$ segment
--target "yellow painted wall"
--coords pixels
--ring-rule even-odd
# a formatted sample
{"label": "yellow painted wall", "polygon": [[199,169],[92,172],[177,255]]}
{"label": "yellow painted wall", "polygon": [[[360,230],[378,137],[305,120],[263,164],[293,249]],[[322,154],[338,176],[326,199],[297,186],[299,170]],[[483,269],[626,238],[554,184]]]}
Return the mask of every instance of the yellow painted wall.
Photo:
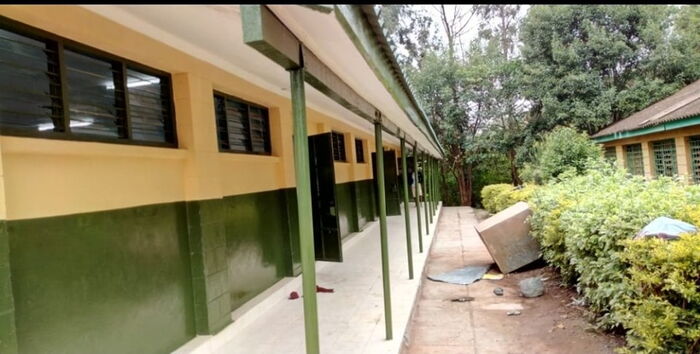
{"label": "yellow painted wall", "polygon": [[[640,136],[603,143],[604,147],[616,146],[619,151],[624,151],[624,146],[626,145],[642,143],[645,176],[651,178],[655,176],[653,161],[653,156],[652,143],[659,140],[674,139],[676,144],[677,165],[679,175],[684,176],[688,182],[692,179],[692,167],[688,137],[693,136],[700,135],[700,126],[693,126],[684,128]],[[621,153],[618,151],[618,160]]]}
{"label": "yellow painted wall", "polygon": [[[0,136],[0,199],[0,219],[20,219],[69,214],[185,200],[197,200],[294,187],[291,103],[289,99],[264,89],[207,63],[77,6],[18,6],[2,5],[0,15],[130,60],[170,73],[172,77],[179,149],[114,144]],[[263,156],[218,152],[213,97],[213,89],[269,108],[272,156]],[[349,163],[336,163],[336,183],[372,178],[370,153],[375,149],[372,135],[349,126],[341,120],[308,109],[308,135],[334,130],[345,133]],[[365,164],[356,164],[354,142],[355,137],[365,139]]]}

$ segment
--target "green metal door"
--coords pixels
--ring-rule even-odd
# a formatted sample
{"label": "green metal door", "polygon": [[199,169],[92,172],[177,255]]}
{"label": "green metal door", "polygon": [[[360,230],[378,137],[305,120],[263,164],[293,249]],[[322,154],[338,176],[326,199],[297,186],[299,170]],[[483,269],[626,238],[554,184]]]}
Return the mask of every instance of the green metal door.
{"label": "green metal door", "polygon": [[[384,151],[384,163],[386,199],[386,212],[387,216],[401,215],[400,205],[401,201],[399,190],[400,187],[399,182],[396,152],[392,150]],[[375,186],[376,184],[376,153],[372,153],[373,175],[375,178]]]}
{"label": "green metal door", "polygon": [[309,146],[309,157],[312,203],[312,209],[314,233],[315,253],[317,260],[342,262],[342,246],[335,192],[335,176],[331,133],[308,136]]}

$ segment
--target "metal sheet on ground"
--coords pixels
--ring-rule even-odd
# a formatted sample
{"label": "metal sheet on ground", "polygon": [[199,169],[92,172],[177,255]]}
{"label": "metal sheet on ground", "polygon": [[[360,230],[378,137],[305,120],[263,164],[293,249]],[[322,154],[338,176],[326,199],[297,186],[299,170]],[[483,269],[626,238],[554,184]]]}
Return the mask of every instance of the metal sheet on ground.
{"label": "metal sheet on ground", "polygon": [[448,272],[432,276],[433,275],[428,275],[428,279],[435,281],[445,282],[447,283],[463,285],[469,285],[482,278],[491,266],[492,265],[479,265],[477,266],[469,266]]}

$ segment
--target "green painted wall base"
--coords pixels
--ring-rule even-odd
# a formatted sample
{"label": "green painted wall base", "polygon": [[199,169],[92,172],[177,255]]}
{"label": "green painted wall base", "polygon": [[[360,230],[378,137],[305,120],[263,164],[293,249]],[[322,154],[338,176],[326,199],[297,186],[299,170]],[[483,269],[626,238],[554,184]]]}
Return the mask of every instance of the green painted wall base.
{"label": "green painted wall base", "polygon": [[11,275],[9,253],[9,240],[5,221],[0,221],[0,353],[17,354],[17,341],[15,323],[15,311],[11,283]]}
{"label": "green painted wall base", "polygon": [[6,222],[9,235],[12,284],[15,306],[15,319],[19,353],[164,353],[176,349],[195,335],[186,212],[183,202],[74,215]]}
{"label": "green painted wall base", "polygon": [[[198,334],[215,334],[231,322],[230,313],[284,277],[301,273],[295,189],[283,189],[210,200],[161,204],[98,212],[45,218],[0,222],[0,353],[162,353],[174,350]],[[342,236],[355,232],[374,219],[373,179],[335,185]]]}

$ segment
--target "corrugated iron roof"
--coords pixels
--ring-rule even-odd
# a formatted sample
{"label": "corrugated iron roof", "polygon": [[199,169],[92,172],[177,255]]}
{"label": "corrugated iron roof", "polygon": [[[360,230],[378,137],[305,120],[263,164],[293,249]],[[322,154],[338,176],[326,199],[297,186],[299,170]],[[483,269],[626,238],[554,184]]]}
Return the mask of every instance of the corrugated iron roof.
{"label": "corrugated iron roof", "polygon": [[622,132],[655,126],[663,123],[682,119],[700,115],[700,79],[680,90],[674,94],[649,106],[642,110],[635,113],[624,119],[609,125],[593,135],[594,138]]}

